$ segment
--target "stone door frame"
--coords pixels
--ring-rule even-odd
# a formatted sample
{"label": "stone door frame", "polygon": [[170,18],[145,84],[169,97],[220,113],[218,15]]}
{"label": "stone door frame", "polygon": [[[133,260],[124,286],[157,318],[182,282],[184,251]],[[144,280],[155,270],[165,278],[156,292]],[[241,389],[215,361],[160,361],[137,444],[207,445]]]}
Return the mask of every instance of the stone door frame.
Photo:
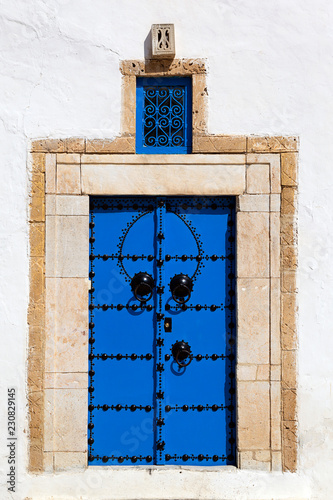
{"label": "stone door frame", "polygon": [[[203,61],[177,61],[167,68],[164,62],[147,64],[139,61],[124,61],[121,67],[123,75],[123,104],[122,135],[114,140],[91,140],[78,138],[33,141],[31,154],[32,166],[30,210],[30,278],[28,386],[30,429],[30,448],[29,471],[36,473],[87,468],[87,450],[86,427],[87,420],[88,316],[89,195],[233,195],[237,196],[237,383],[237,429],[238,468],[245,469],[296,471],[297,452],[296,429],[296,277],[297,255],[296,245],[297,141],[296,137],[257,137],[208,135],[206,129],[206,107],[205,66]],[[135,155],[135,76],[156,76],[191,73],[193,85],[193,155]]]}

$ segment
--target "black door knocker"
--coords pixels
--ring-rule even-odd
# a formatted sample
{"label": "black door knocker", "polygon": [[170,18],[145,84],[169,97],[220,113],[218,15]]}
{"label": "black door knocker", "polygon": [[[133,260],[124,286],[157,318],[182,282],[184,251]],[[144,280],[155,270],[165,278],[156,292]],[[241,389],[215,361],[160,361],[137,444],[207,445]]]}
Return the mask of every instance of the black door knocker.
{"label": "black door knocker", "polygon": [[[180,367],[184,367],[188,366],[191,362],[193,358],[192,352],[190,347],[188,343],[184,341],[177,341],[172,347],[172,354],[174,358],[174,359]],[[186,362],[186,361],[188,357],[188,362]]]}
{"label": "black door knocker", "polygon": [[188,276],[184,274],[179,274],[174,276],[171,280],[170,284],[170,288],[173,298],[177,303],[182,304],[186,303],[190,299],[193,286],[192,279]]}
{"label": "black door knocker", "polygon": [[134,295],[137,300],[141,302],[146,302],[150,300],[153,294],[154,281],[151,275],[146,272],[140,272],[135,274],[131,281],[131,288]]}

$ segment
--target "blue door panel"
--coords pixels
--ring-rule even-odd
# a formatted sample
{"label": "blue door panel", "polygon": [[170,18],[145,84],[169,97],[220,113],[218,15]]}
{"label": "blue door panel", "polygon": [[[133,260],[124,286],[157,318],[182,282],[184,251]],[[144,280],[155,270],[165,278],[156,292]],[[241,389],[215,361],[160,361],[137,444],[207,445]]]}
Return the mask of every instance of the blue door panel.
{"label": "blue door panel", "polygon": [[[166,448],[166,454],[170,456],[168,464],[184,464],[185,461],[189,465],[206,465],[212,461],[214,465],[225,465],[226,459],[229,452],[223,434],[216,431],[220,426],[226,428],[228,424],[226,417],[226,411],[219,409],[214,413],[209,409],[205,408],[202,412],[188,410],[187,412],[181,412],[174,409],[170,410],[167,417],[165,434]],[[193,435],[189,433],[189,429],[195,429],[198,431]],[[207,420],[207,414],[210,413],[209,426]],[[183,452],[186,446],[186,453]]]}
{"label": "blue door panel", "polygon": [[124,308],[119,311],[115,308],[104,311],[100,309],[95,310],[94,322],[95,326],[94,347],[96,352],[101,353],[109,353],[130,355],[134,354],[143,355],[152,354],[154,347],[154,339],[152,333],[154,326],[154,315],[153,311],[142,310],[134,311]]}
{"label": "blue door panel", "polygon": [[152,451],[154,447],[154,435],[152,429],[153,415],[145,410],[137,410],[134,412],[130,410],[110,410],[106,412],[101,409],[92,411],[92,420],[99,423],[94,428],[94,452],[97,458],[94,461],[94,465],[105,465],[111,460],[105,460],[109,457],[115,458],[115,463],[123,465],[146,464],[152,461]]}
{"label": "blue door panel", "polygon": [[137,465],[150,464],[224,465],[235,463],[235,242],[235,205],[233,197],[130,197],[92,197],[90,221],[90,277],[92,284],[90,296],[89,410],[89,462],[93,465]]}
{"label": "blue door panel", "polygon": [[115,359],[108,359],[104,360],[100,359],[95,362],[94,391],[94,404],[103,406],[105,404],[111,405],[114,404],[143,406],[152,405],[154,383],[153,360],[142,360],[123,359],[119,360]]}

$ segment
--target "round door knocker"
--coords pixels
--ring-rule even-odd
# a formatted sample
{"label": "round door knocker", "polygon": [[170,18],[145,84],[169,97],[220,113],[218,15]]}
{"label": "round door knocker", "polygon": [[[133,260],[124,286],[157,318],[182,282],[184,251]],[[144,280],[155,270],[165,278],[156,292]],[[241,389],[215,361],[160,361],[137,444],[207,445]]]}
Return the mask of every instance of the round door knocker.
{"label": "round door knocker", "polygon": [[[190,347],[188,343],[184,341],[177,341],[172,347],[172,354],[174,358],[174,359],[180,367],[188,367],[191,362],[193,358],[192,352]],[[188,362],[184,361],[188,358],[190,358]]]}
{"label": "round door knocker", "polygon": [[135,274],[131,281],[131,288],[134,295],[137,300],[141,302],[146,302],[150,300],[153,294],[154,281],[151,275],[146,272],[140,272]]}
{"label": "round door knocker", "polygon": [[172,295],[172,297],[177,303],[182,304],[186,303],[190,299],[193,286],[192,279],[188,276],[184,274],[178,274],[173,277],[170,283],[170,288]]}

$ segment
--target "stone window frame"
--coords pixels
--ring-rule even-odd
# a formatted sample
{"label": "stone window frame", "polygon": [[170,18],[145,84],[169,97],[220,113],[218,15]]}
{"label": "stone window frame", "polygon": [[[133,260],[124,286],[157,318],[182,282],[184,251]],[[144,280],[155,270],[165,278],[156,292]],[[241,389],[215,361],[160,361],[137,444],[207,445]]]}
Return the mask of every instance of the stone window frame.
{"label": "stone window frame", "polygon": [[[88,307],[88,243],[89,195],[150,194],[237,195],[237,286],[238,308],[237,400],[238,468],[245,469],[296,471],[297,461],[296,366],[297,337],[296,333],[297,203],[297,160],[298,140],[294,137],[269,137],[208,135],[206,128],[207,105],[206,72],[204,61],[175,60],[172,64],[165,62],[124,61],[121,66],[123,77],[123,111],[121,136],[113,140],[93,140],[77,138],[33,141],[31,152],[32,167],[30,207],[30,277],[28,387],[30,444],[29,449],[29,471],[36,473],[87,468]],[[189,155],[135,155],[135,78],[138,74],[146,76],[180,75],[191,74],[193,84],[193,153]],[[70,412],[77,431],[68,431],[63,408]]]}

